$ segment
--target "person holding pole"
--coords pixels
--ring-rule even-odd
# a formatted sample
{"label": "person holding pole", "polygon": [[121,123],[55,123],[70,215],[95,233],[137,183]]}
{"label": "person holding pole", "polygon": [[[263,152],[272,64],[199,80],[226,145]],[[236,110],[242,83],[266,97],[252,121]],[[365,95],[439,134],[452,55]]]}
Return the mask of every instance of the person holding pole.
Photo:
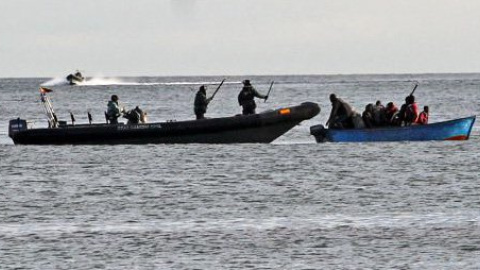
{"label": "person holding pole", "polygon": [[245,80],[242,82],[244,86],[238,96],[238,100],[239,104],[243,109],[242,114],[244,115],[255,114],[256,104],[254,99],[255,97],[260,98],[266,100],[268,99],[268,95],[263,95],[259,94],[255,88],[251,85],[250,80]]}
{"label": "person holding pole", "polygon": [[197,120],[204,119],[204,115],[206,112],[208,105],[210,102],[214,97],[220,88],[223,84],[225,80],[224,78],[210,98],[206,98],[206,91],[207,87],[204,85],[200,86],[200,87],[196,94],[194,102],[194,111]]}
{"label": "person holding pole", "polygon": [[194,102],[194,111],[197,120],[204,119],[204,115],[206,112],[208,105],[208,104],[211,100],[211,98],[207,98],[206,95],[206,86],[202,84],[196,94]]}

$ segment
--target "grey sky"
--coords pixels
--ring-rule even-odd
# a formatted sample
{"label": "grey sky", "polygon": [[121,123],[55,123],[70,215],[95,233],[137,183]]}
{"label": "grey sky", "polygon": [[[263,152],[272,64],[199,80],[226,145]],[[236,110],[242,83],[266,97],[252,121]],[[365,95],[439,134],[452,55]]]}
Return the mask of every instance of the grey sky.
{"label": "grey sky", "polygon": [[480,1],[474,0],[242,0],[0,0],[0,77],[49,77],[62,76],[76,69],[83,70],[86,75],[125,76],[284,74],[414,73],[455,72],[480,72]]}

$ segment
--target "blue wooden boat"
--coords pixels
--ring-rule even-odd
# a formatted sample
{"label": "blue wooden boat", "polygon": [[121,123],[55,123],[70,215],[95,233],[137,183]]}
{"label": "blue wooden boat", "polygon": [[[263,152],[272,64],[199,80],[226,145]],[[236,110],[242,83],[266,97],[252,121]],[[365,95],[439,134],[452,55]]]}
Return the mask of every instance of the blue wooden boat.
{"label": "blue wooden boat", "polygon": [[321,125],[315,125],[310,128],[310,132],[315,138],[317,142],[376,142],[399,141],[419,141],[442,140],[468,140],[476,118],[476,116],[463,118],[447,121],[434,123],[426,125],[416,125],[400,127],[387,127],[368,129],[328,129]]}

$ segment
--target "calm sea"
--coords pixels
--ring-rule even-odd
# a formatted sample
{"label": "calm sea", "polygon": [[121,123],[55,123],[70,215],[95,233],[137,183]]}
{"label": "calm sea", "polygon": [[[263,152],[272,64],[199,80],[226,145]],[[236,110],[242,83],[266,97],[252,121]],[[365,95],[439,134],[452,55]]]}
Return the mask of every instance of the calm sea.
{"label": "calm sea", "polygon": [[[47,126],[39,100],[38,86],[44,85],[54,89],[50,95],[59,118],[70,121],[69,111],[74,114],[78,123],[87,122],[87,111],[91,112],[95,122],[103,122],[107,102],[112,94],[117,94],[127,110],[139,106],[148,112],[150,122],[193,119],[193,98],[200,84],[207,84],[209,95],[224,77],[190,77],[90,78],[84,86],[64,86],[61,79],[39,78],[0,79],[0,269],[480,269],[480,129],[476,123],[471,140],[462,142],[421,142],[346,144],[316,144],[309,132],[310,125],[325,123],[330,107],[327,95],[335,93],[361,111],[365,105],[376,101],[401,103],[416,82],[420,84],[415,93],[419,106],[430,105],[430,122],[480,114],[480,74],[427,74],[421,75],[255,76],[248,77],[261,94],[266,92],[272,79],[276,81],[269,101],[257,101],[259,111],[311,101],[319,103],[322,109],[320,115],[299,125],[271,144],[211,145],[25,146],[14,146],[7,133],[8,120],[19,117],[31,119],[37,127]],[[207,117],[229,116],[242,112],[236,101],[243,77],[226,77],[227,81],[208,108]]]}

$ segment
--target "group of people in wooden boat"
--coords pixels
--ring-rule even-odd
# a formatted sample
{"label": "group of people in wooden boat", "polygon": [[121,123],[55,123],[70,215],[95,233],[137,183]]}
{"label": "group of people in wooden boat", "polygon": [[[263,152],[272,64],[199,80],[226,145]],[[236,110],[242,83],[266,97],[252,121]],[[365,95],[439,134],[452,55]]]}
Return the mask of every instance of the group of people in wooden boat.
{"label": "group of people in wooden boat", "polygon": [[[127,111],[124,108],[120,107],[118,101],[119,99],[117,95],[112,95],[110,100],[107,105],[107,110],[105,114],[107,121],[111,124],[118,124],[118,118],[122,116],[128,119],[128,123],[131,124],[146,123],[146,117],[147,113],[140,109],[138,106],[134,109]],[[242,115],[256,114],[256,108],[255,97],[266,100],[269,98],[269,92],[265,95],[260,94],[251,84],[250,80],[242,80],[243,86],[238,96],[239,105],[242,106]],[[208,105],[212,100],[224,81],[222,81],[211,97],[207,98],[207,86],[205,85],[200,86],[196,94],[194,102],[194,111],[197,120],[206,118],[204,116],[207,110]]]}
{"label": "group of people in wooden boat", "polygon": [[424,110],[419,113],[418,105],[415,100],[415,96],[411,94],[405,98],[405,102],[399,109],[393,102],[389,102],[386,107],[382,104],[380,100],[377,100],[375,104],[371,103],[366,105],[365,109],[361,115],[348,103],[334,94],[333,93],[329,96],[332,106],[331,112],[326,124],[329,128],[334,129],[370,128],[386,127],[391,126],[396,126],[423,125],[428,124],[429,110],[429,106],[424,106]]}

